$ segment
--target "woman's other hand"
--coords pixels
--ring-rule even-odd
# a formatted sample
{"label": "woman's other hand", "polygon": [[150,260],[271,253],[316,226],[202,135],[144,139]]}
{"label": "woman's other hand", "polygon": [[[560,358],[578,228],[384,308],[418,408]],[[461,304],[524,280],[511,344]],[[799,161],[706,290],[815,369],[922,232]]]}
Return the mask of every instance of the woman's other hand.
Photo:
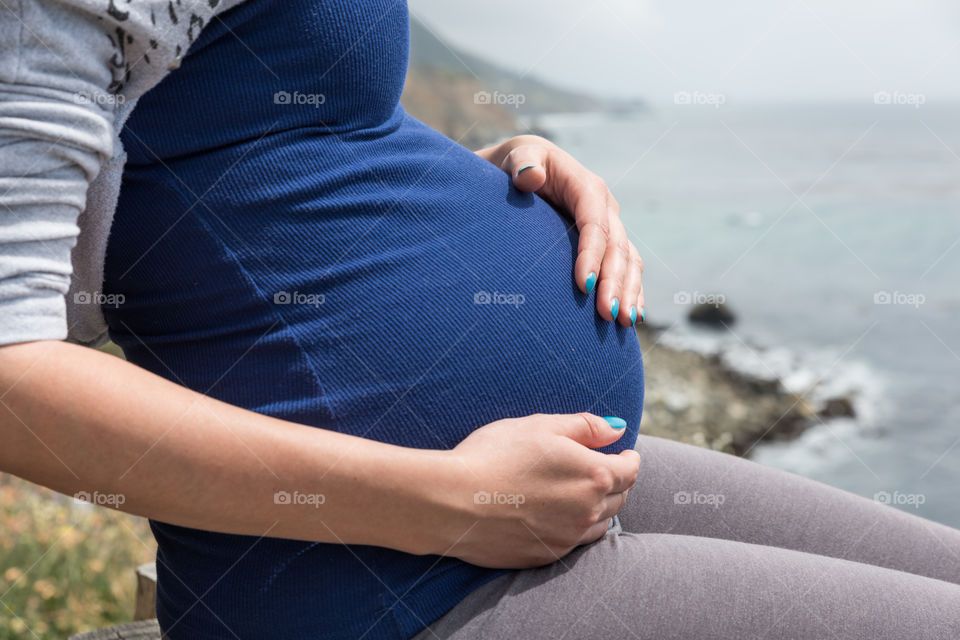
{"label": "woman's other hand", "polygon": [[629,240],[619,215],[619,205],[603,180],[588,170],[567,153],[551,142],[538,136],[524,135],[512,138],[500,144],[477,151],[478,155],[498,166],[511,176],[517,189],[527,192],[534,192],[573,217],[579,231],[578,255],[574,270],[574,278],[581,291],[588,294],[596,289],[596,308],[601,317],[628,326],[646,320],[642,281],[643,263],[636,248]]}
{"label": "woman's other hand", "polygon": [[605,535],[611,518],[624,506],[628,492],[637,479],[641,457],[633,448],[612,455],[591,450],[617,441],[625,431],[623,420],[584,413],[570,415],[538,415],[498,421],[477,429],[447,454],[444,486],[436,487],[436,498],[444,507],[432,513],[441,515],[428,527],[437,537],[430,552],[456,557],[479,566],[502,568],[525,568],[552,563],[580,545],[595,541]]}

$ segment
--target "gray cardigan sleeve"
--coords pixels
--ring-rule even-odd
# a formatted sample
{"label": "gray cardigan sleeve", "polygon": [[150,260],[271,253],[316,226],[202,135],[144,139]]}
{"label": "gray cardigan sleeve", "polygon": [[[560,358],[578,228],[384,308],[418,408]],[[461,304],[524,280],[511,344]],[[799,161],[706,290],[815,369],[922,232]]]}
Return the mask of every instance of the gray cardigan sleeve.
{"label": "gray cardigan sleeve", "polygon": [[[122,170],[122,152],[116,130],[139,96],[157,84],[178,63],[203,28],[219,13],[241,3],[237,0],[0,0],[0,345],[42,339],[65,339],[68,335],[65,295],[71,286],[72,254],[85,219],[96,218],[91,224],[103,246],[113,211],[86,211],[89,187],[104,166]],[[90,205],[112,207],[116,193],[90,198]],[[102,273],[102,255],[79,256],[80,260],[93,261],[89,273]],[[79,242],[80,252],[99,243]],[[119,189],[118,180],[110,180],[110,188]]]}
{"label": "gray cardigan sleeve", "polygon": [[71,251],[78,234],[77,219],[85,204],[87,187],[99,171],[100,163],[113,154],[111,95],[106,91],[113,80],[110,67],[111,45],[96,15],[64,2],[34,2],[27,0],[5,0],[0,10],[0,210],[0,344],[40,339],[65,339],[67,332],[64,296],[70,283]]}

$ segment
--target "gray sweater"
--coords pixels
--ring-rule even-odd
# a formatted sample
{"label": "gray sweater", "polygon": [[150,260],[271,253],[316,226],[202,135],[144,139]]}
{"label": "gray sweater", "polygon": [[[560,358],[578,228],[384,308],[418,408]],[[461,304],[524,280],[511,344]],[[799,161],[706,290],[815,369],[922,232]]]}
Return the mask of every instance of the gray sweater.
{"label": "gray sweater", "polygon": [[0,0],[0,304],[0,345],[43,339],[65,339],[84,344],[97,344],[106,339],[106,327],[100,309],[104,254],[126,156],[117,136],[137,100],[176,67],[202,29],[219,14],[244,0]]}

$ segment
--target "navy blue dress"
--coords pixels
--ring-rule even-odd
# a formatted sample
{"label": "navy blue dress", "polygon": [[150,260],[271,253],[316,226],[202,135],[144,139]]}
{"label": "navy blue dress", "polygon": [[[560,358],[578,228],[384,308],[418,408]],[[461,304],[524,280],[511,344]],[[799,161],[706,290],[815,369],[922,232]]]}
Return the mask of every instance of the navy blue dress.
{"label": "navy blue dress", "polygon": [[[474,429],[504,417],[584,411],[624,417],[629,427],[610,452],[634,445],[644,396],[641,356],[634,330],[605,322],[595,314],[593,298],[577,291],[572,276],[577,237],[568,220],[535,195],[519,193],[504,172],[406,114],[399,102],[406,71],[409,31],[407,7],[403,1],[249,0],[205,28],[178,70],[140,100],[122,135],[129,158],[108,248],[104,292],[124,294],[125,305],[104,309],[112,336],[132,362],[192,389],[262,414],[409,447],[451,449]],[[447,611],[472,590],[502,573],[449,558],[410,555],[386,549],[227,535],[152,522],[158,545],[158,617],[171,640],[237,638],[407,638]]]}

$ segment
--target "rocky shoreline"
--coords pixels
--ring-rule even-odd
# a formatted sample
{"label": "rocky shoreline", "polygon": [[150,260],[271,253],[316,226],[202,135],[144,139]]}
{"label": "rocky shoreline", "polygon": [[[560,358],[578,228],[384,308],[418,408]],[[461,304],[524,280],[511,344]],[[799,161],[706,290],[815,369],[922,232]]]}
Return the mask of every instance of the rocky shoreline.
{"label": "rocky shoreline", "polygon": [[645,376],[645,404],[640,430],[644,434],[663,437],[740,455],[748,455],[761,440],[793,438],[821,417],[828,417],[847,401],[842,398],[829,399],[823,406],[815,406],[811,398],[786,391],[779,379],[758,379],[729,367],[720,355],[708,355],[670,347],[659,341],[663,328],[640,326],[637,331],[643,352]]}

